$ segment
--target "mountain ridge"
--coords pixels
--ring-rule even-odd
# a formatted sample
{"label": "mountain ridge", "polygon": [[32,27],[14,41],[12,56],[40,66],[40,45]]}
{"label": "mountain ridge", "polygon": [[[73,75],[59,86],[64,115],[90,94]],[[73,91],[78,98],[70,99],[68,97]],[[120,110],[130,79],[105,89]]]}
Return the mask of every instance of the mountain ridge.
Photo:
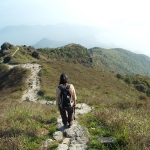
{"label": "mountain ridge", "polygon": [[150,57],[147,56],[143,54],[137,54],[124,49],[119,48],[111,49],[107,49],[95,47],[96,48],[93,48],[89,49],[92,55],[94,64],[97,69],[103,69],[117,73],[130,74],[132,75],[139,74],[147,76],[150,76]]}

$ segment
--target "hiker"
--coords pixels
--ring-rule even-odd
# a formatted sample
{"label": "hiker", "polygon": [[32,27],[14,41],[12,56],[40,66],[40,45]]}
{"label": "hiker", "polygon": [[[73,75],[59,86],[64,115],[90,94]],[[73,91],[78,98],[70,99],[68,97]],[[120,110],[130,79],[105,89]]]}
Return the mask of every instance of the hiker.
{"label": "hiker", "polygon": [[76,98],[77,100],[75,89],[73,85],[68,83],[68,77],[67,75],[63,73],[62,75],[61,73],[59,85],[56,89],[56,105],[57,105],[60,112],[61,117],[62,119],[62,123],[63,123],[65,127],[71,127],[72,125],[73,118],[73,114],[76,104]]}

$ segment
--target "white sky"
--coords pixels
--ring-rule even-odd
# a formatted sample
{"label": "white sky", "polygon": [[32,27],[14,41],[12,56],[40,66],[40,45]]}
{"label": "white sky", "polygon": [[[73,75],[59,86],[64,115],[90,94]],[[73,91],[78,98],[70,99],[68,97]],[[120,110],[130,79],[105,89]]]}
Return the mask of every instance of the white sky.
{"label": "white sky", "polygon": [[112,43],[120,47],[130,50],[134,52],[145,54],[150,56],[150,7],[150,0],[0,0],[0,29],[6,26],[15,25],[23,25],[21,24],[30,25],[41,25],[56,24],[64,22],[65,23],[93,26],[100,27],[103,31],[103,33],[97,35],[97,37],[101,43],[111,44]]}

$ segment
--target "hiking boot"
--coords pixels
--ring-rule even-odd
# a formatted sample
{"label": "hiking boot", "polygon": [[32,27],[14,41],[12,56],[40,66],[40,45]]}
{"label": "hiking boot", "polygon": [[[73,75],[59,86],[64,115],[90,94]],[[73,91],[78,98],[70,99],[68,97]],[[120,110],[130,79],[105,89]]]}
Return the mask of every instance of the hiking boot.
{"label": "hiking boot", "polygon": [[67,128],[68,128],[68,125],[65,125],[62,127]]}
{"label": "hiking boot", "polygon": [[70,129],[72,127],[72,123],[71,122],[68,126]]}

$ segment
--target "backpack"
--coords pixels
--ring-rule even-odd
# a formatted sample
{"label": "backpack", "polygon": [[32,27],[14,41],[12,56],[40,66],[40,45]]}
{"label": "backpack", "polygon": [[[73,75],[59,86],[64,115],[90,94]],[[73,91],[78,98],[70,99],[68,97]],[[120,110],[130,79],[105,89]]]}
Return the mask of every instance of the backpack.
{"label": "backpack", "polygon": [[60,106],[61,107],[65,109],[66,108],[70,108],[71,106],[71,94],[69,90],[70,86],[71,85],[68,85],[64,88],[63,88],[60,86],[57,87],[61,90],[60,99],[61,99]]}

